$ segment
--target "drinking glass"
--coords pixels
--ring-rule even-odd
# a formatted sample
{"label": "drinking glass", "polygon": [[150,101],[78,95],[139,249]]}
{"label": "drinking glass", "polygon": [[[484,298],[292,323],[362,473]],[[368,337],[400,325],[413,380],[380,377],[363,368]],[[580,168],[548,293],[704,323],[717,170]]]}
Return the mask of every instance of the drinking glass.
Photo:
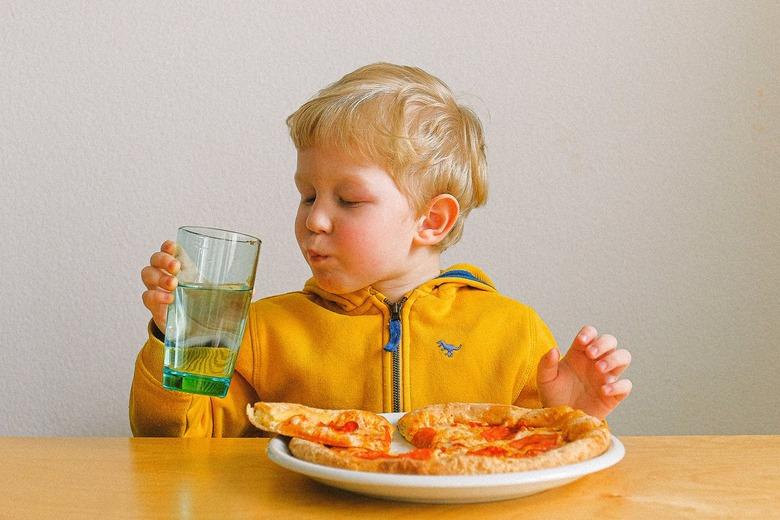
{"label": "drinking glass", "polygon": [[243,336],[253,289],[261,242],[258,238],[237,232],[205,227],[186,226],[178,229],[176,257],[181,264],[174,302],[168,307],[165,337],[165,349],[162,385],[167,389],[224,398],[230,385],[238,352]]}

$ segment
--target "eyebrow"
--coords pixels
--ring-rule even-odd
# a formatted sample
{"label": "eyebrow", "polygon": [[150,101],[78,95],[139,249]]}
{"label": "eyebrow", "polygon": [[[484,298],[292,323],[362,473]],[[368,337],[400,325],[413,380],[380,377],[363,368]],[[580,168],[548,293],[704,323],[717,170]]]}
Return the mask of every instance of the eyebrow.
{"label": "eyebrow", "polygon": [[350,179],[346,179],[339,183],[339,187],[342,187],[356,189],[365,189],[370,188],[368,184],[364,182],[360,182],[360,180]]}

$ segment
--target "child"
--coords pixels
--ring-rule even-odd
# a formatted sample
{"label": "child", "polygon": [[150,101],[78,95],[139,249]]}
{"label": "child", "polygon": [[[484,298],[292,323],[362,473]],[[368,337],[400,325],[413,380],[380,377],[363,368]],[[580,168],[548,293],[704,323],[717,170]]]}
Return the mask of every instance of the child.
{"label": "child", "polygon": [[432,403],[453,401],[509,403],[530,407],[567,404],[603,418],[631,391],[631,382],[618,379],[630,362],[629,352],[617,349],[615,338],[586,325],[578,334],[562,360],[549,329],[532,309],[498,293],[487,273],[465,263],[440,270],[440,253],[459,239],[467,213],[484,203],[487,196],[485,150],[480,122],[470,110],[457,104],[448,86],[420,69],[380,63],[360,68],[323,90],[286,120],[298,154],[295,182],[301,196],[295,223],[296,239],[313,275],[302,290],[253,301],[229,393],[222,399],[168,391],[161,387],[165,319],[180,265],[173,255],[176,244],[167,240],[142,271],[144,305],[152,312],[148,339],[137,359],[130,399],[130,420],[134,435],[179,436],[238,436],[258,434],[245,417],[245,405],[259,400],[295,402],[322,408],[356,408],[380,412],[406,411]]}

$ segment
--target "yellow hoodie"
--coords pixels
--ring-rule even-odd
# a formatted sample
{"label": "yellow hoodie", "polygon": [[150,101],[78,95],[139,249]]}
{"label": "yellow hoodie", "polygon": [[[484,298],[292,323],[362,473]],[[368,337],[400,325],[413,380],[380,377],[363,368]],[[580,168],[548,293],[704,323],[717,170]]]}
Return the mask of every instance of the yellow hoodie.
{"label": "yellow hoodie", "polygon": [[222,399],[165,390],[161,385],[164,346],[156,326],[150,321],[148,339],[138,355],[130,397],[130,424],[136,436],[248,436],[260,434],[245,418],[246,404],[257,400],[300,403],[321,408],[355,408],[381,412],[406,411],[437,402],[479,402],[512,403],[528,407],[540,407],[536,384],[536,368],[541,357],[556,345],[552,334],[532,308],[499,294],[486,274],[474,266],[458,264],[413,290],[400,304],[389,305],[382,294],[369,287],[346,295],[329,294],[309,279],[303,290],[253,301],[228,395]]}

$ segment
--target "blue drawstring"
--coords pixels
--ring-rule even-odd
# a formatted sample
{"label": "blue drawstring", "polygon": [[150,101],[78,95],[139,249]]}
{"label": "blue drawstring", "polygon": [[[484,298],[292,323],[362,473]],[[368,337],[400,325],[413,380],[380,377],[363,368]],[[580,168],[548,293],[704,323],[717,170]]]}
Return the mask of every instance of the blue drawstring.
{"label": "blue drawstring", "polygon": [[401,324],[400,319],[392,319],[389,324],[390,336],[388,343],[384,346],[384,350],[390,352],[394,353],[398,351],[400,342]]}
{"label": "blue drawstring", "polygon": [[463,278],[482,283],[486,285],[491,285],[486,282],[482,280],[477,277],[472,273],[466,270],[451,270],[440,274],[437,278],[455,278],[453,277]]}

